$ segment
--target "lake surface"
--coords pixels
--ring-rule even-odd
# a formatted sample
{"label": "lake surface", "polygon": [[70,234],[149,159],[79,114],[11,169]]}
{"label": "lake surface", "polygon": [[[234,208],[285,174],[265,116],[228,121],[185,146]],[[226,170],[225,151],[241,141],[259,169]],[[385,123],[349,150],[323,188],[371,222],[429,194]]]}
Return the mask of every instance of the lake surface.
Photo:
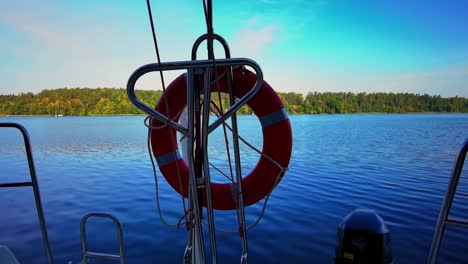
{"label": "lake surface", "polygon": [[[463,141],[468,137],[468,114],[379,114],[367,115],[355,114],[351,115],[299,115],[290,117],[293,129],[294,147],[289,170],[271,196],[265,215],[258,226],[248,233],[250,263],[333,263],[337,227],[345,215],[355,208],[371,208],[377,211],[387,223],[391,233],[393,253],[397,263],[425,263],[439,212],[455,158]],[[127,263],[181,263],[186,243],[186,230],[162,225],[156,210],[154,178],[147,151],[147,131],[141,116],[124,117],[0,117],[0,122],[18,122],[25,126],[30,133],[51,244],[56,263],[79,263],[81,256],[79,225],[81,217],[90,210],[114,214],[123,223]],[[46,259],[39,230],[31,188],[0,189],[0,244],[7,244],[23,263],[45,263]],[[20,134],[12,129],[2,129],[0,133],[0,177],[2,181],[27,180],[29,176]],[[440,263],[467,263],[468,230],[449,227],[442,245]],[[106,221],[89,220],[88,237],[92,251],[117,251],[115,226]],[[180,199],[158,172],[161,203],[164,216],[168,222],[176,223],[183,214]],[[242,245],[237,234],[217,232],[219,262],[224,263],[239,263]],[[260,124],[255,116],[240,116],[241,135],[257,146],[261,147]],[[465,170],[452,212],[455,216],[468,218],[468,176]],[[222,132],[218,131],[211,136],[210,152],[214,162],[223,168]],[[235,212],[216,212],[216,226],[220,229],[237,229]],[[243,163],[246,171],[253,167],[259,158],[254,152],[243,146]],[[261,210],[261,203],[247,208],[248,219],[251,224]]]}

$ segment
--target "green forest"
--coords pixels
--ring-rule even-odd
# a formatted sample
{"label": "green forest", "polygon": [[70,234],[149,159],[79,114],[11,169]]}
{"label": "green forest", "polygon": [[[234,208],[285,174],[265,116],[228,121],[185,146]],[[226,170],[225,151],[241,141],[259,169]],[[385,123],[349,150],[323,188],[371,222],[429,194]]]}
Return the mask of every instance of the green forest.
{"label": "green forest", "polygon": [[[468,112],[468,99],[461,97],[444,98],[437,96],[402,93],[336,93],[328,92],[322,93],[316,92],[310,93],[305,96],[299,93],[278,93],[289,114],[315,114],[356,113],[400,113],[423,112]],[[30,93],[23,93],[16,95],[0,95],[0,115],[47,115],[51,116],[58,115],[84,116],[93,115],[131,115],[144,114],[140,110],[133,106],[127,97],[125,89],[101,88],[63,88],[51,90],[44,90],[36,94]],[[136,92],[138,97],[144,102],[150,105],[155,105],[163,91],[150,91],[142,90]],[[240,109],[240,114],[251,114],[251,109],[246,106]],[[223,107],[229,104],[225,94],[222,98]]]}

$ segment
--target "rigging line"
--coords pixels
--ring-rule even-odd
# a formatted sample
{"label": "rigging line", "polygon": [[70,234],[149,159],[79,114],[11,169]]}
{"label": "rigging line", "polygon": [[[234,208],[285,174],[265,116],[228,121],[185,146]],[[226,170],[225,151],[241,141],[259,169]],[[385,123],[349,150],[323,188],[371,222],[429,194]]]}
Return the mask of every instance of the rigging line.
{"label": "rigging line", "polygon": [[[150,0],[146,0],[148,12],[151,28],[153,41],[155,49],[157,60],[159,67],[161,64],[159,49],[156,34],[154,25]],[[176,171],[179,181],[179,192],[183,194],[183,189],[181,181],[180,169],[178,163],[176,163]],[[163,72],[160,69],[160,75],[162,86],[164,96],[166,93],[166,89]],[[166,117],[167,115],[169,120],[171,115],[169,107],[167,99],[166,98],[165,103]],[[187,211],[185,201],[182,195],[181,195],[184,211]],[[172,147],[175,148],[174,144],[171,140]],[[187,216],[186,219],[187,221]]]}
{"label": "rigging line", "polygon": [[[242,174],[238,139],[233,135],[235,169],[237,182],[234,182],[234,178],[229,146],[229,141],[225,122],[223,122],[223,129],[230,174],[232,180],[233,186],[237,186],[238,193],[236,206],[239,226],[242,231],[240,229],[239,233],[242,238],[242,256],[247,256],[247,236],[245,226],[246,221],[245,217],[244,204],[242,194]],[[207,25],[208,36],[207,41],[208,57],[212,59],[214,75],[216,82],[218,100],[221,109],[220,113],[224,116],[222,102],[220,85],[218,79],[218,71],[216,67],[216,62],[214,54],[213,39],[213,28],[212,5],[212,0],[208,0],[208,6],[206,6],[205,0],[203,0]],[[229,100],[231,108],[234,103],[232,73],[232,67],[227,67],[228,78],[227,76]],[[231,121],[234,129],[237,133],[237,118],[235,112],[231,117]],[[210,222],[210,235],[212,226],[216,230]],[[211,89],[211,79],[210,81],[210,87]]]}
{"label": "rigging line", "polygon": [[[229,164],[229,167],[231,171],[230,175],[231,175],[230,177],[225,173],[213,164],[210,161],[209,164],[211,166],[220,173],[226,178],[231,181],[231,183],[235,184],[235,181],[233,177],[232,168],[231,164]],[[210,103],[210,111],[217,117],[219,117],[220,113],[220,111],[218,107],[215,102],[211,100]],[[229,149],[227,149],[228,153],[229,156]],[[225,138],[227,137],[226,135]],[[229,161],[230,163],[230,158]]]}
{"label": "rigging line", "polygon": [[[267,206],[269,199],[271,196],[272,192],[279,182],[281,171],[279,171],[276,177],[275,182],[273,186],[270,190],[266,197],[265,197],[261,212],[260,213],[255,222],[246,228],[246,231],[249,231],[256,227],[263,217],[266,211]],[[239,230],[228,230],[216,228],[216,232],[217,231],[224,233],[239,233]],[[205,225],[206,225],[206,222],[205,221],[201,222]]]}
{"label": "rigging line", "polygon": [[[236,183],[233,176],[232,167],[229,148],[229,142],[227,139],[227,131],[225,127],[226,125],[224,121],[223,123],[224,131],[224,135],[226,147],[230,172],[230,177],[225,173],[223,172],[211,163],[209,161],[209,165],[210,165],[219,172],[226,178],[231,181],[231,183],[235,184]],[[220,117],[221,111],[214,101],[212,99],[210,102],[210,112],[212,112],[216,117]],[[205,105],[201,102],[201,106]]]}
{"label": "rigging line", "polygon": [[261,151],[254,146],[238,134],[237,132],[233,131],[231,127],[227,124],[226,125],[231,132],[237,137],[245,144],[253,150],[257,152],[259,154],[264,157],[272,163],[279,168],[280,172],[283,172],[288,169],[284,167],[272,158]]}
{"label": "rigging line", "polygon": [[237,137],[245,144],[253,150],[259,154],[264,157],[276,166],[278,167],[281,172],[283,172],[287,170],[289,168],[285,167],[284,167],[275,160],[258,149],[246,140],[236,132],[234,132],[232,128],[227,124],[226,125],[231,132]]}
{"label": "rigging line", "polygon": [[[214,216],[212,207],[210,199],[212,199],[211,194],[210,180],[209,169],[205,167],[207,175],[204,176],[208,179],[206,191],[208,221],[209,223],[208,229],[210,237],[211,250],[212,256],[212,262],[217,264],[217,257],[216,240],[215,235],[216,229],[214,223]],[[205,0],[203,0],[203,4],[205,13],[205,17],[207,24],[207,31],[208,36],[207,40],[208,58],[212,60],[213,64],[212,71],[214,71],[214,76],[217,80],[217,73],[213,45],[213,39],[212,16],[212,0],[208,0],[208,8],[206,5]],[[212,76],[209,71],[205,76],[211,79],[209,80],[205,80],[205,92],[210,93],[212,85]],[[210,106],[205,104],[204,113],[204,118],[209,118]],[[206,160],[204,166],[209,162],[206,148],[204,157]],[[208,134],[204,135],[203,134],[203,139],[207,141],[208,139]],[[229,150],[227,137],[225,137],[227,150]],[[209,124],[209,120],[204,120],[204,125]],[[208,96],[209,99],[211,94],[206,94],[203,96]],[[204,142],[205,146],[208,147],[208,142]],[[220,99],[219,90],[219,85],[218,87],[218,95]],[[204,129],[203,132],[208,133],[208,131]],[[223,125],[225,133],[226,135],[226,130]],[[207,102],[207,104],[211,104],[211,102]],[[231,166],[230,161],[228,166]]]}
{"label": "rigging line", "polygon": [[[265,198],[261,211],[255,222],[251,225],[246,228],[246,231],[250,231],[260,222],[264,215],[270,197],[274,188],[278,185],[281,173],[288,169],[283,167],[280,164],[256,148],[252,145],[246,140],[237,133],[234,132],[230,126],[227,123],[226,125],[230,130],[234,134],[243,142],[252,149],[260,154],[266,158],[279,168],[278,174],[275,178],[275,182],[269,192]],[[212,101],[212,111],[218,118],[217,111],[219,114],[220,110],[216,104]],[[217,228],[216,231],[219,231],[223,233],[238,233],[238,230],[226,230]],[[214,165],[213,167],[219,171]],[[205,226],[207,224],[204,222]],[[236,195],[240,195],[239,193]]]}
{"label": "rigging line", "polygon": [[[227,124],[224,122],[223,122],[229,130],[245,144],[253,150],[259,154],[264,157],[271,162],[276,166],[283,172],[284,171],[288,169],[282,166],[276,161],[272,158],[270,157],[254,146],[246,140],[236,132]],[[213,102],[212,107],[214,107],[218,112],[220,111],[218,107]],[[212,111],[218,118],[220,116],[216,114],[216,111]]]}
{"label": "rigging line", "polygon": [[[161,209],[160,211],[159,192],[159,188],[157,176],[154,159],[153,160],[152,150],[150,142],[151,136],[150,134],[152,129],[161,129],[165,127],[165,125],[159,126],[152,126],[150,125],[152,118],[148,115],[144,120],[144,125],[148,128],[147,143],[148,152],[152,166],[154,178],[155,179],[156,195],[157,207],[161,222],[169,226],[179,226],[176,224],[170,224],[166,222],[162,216]],[[183,196],[181,194],[181,198],[183,206],[184,212],[188,211],[187,210],[185,204],[185,200]],[[179,184],[179,188],[182,189],[180,173],[178,175]],[[185,212],[183,217],[187,217]]]}
{"label": "rigging line", "polygon": [[[229,141],[228,139],[226,126],[227,126],[226,122],[223,122],[223,130],[225,142],[226,149],[228,161],[230,176],[231,183],[235,184],[236,183],[234,179],[233,172],[231,156],[229,146]],[[218,117],[223,114],[221,98],[219,96],[218,101],[220,105],[219,107],[218,107],[215,102],[211,101],[210,106],[210,108],[214,114]],[[218,111],[218,115],[213,109],[213,108]]]}
{"label": "rigging line", "polygon": [[[230,156],[229,148],[227,146],[227,152],[229,165],[230,173],[230,177],[212,164],[210,163],[211,166],[217,170],[225,177],[230,180],[232,184],[236,184],[236,183],[233,176],[232,167],[231,163]],[[222,112],[215,102],[211,101],[210,106],[211,112],[217,117],[219,117],[222,113]],[[226,131],[225,132],[225,138],[227,138]],[[223,122],[223,127],[225,124],[225,122]]]}
{"label": "rigging line", "polygon": [[[231,178],[233,179],[233,170],[232,165],[231,156],[229,148],[229,140],[227,135],[227,131],[225,122],[223,122],[223,133],[224,135],[226,148],[228,161]],[[217,70],[215,68],[215,76],[217,91],[218,98],[218,102],[220,106],[220,115],[222,115],[224,114],[223,109],[223,107],[221,95]],[[213,64],[215,65],[214,58],[213,60]]]}
{"label": "rigging line", "polygon": [[[153,174],[155,182],[155,187],[156,201],[158,213],[161,222],[166,225],[169,226],[174,227],[178,227],[180,220],[178,223],[172,224],[167,222],[164,217],[161,210],[159,195],[159,186],[156,168],[153,156],[152,155],[151,149],[150,138],[151,129],[152,128],[148,127],[148,138],[147,142],[148,152],[151,162],[152,166]],[[151,117],[147,117],[145,120],[149,118]]]}
{"label": "rigging line", "polygon": [[[163,124],[159,126],[155,126],[151,125],[149,120],[152,118],[149,116],[147,116],[144,120],[144,125],[148,128],[150,128],[156,130],[162,129],[167,127],[169,125],[167,124]],[[176,116],[180,116],[184,109],[181,109]],[[186,137],[185,135],[182,135],[182,137],[180,141]],[[170,119],[173,121],[178,122],[176,119]]]}
{"label": "rigging line", "polygon": [[[213,40],[213,36],[214,32],[212,18],[212,11],[211,0],[208,0],[208,7],[205,0],[203,0],[203,6],[205,16],[205,20],[207,28],[207,35],[208,35],[207,39],[208,59],[211,59],[213,64],[214,77],[215,77],[211,84],[216,84],[217,90],[218,101],[221,109],[220,114],[223,115],[223,106],[221,96],[219,81],[230,69],[229,68],[219,76],[216,66],[214,51]],[[229,141],[227,135],[227,130],[223,121],[223,131],[224,135],[228,161],[231,178],[234,179],[233,174],[232,162],[229,149]]]}
{"label": "rigging line", "polygon": [[213,36],[214,33],[212,17],[212,4],[211,0],[208,0],[208,5],[205,0],[203,0],[204,14],[207,27],[207,41],[208,59],[210,59],[214,60]]}
{"label": "rigging line", "polygon": [[[150,0],[147,0],[147,6],[150,22],[152,32],[152,36],[156,54],[158,63],[159,66],[161,63],[160,56],[157,39],[156,35],[155,30],[152,13],[151,9]],[[165,85],[163,73],[162,71],[158,71],[160,72],[160,77],[162,82],[163,90],[165,90]]]}
{"label": "rigging line", "polygon": [[[270,197],[273,190],[277,185],[281,174],[284,170],[285,169],[278,165],[280,168],[277,175],[275,178],[275,183],[274,183],[272,188],[269,192],[265,198],[262,208],[262,209],[259,215],[254,223],[246,228],[246,232],[251,230],[260,222],[264,215]],[[213,102],[211,102],[212,106],[212,111],[218,118],[219,109],[217,105]],[[252,148],[261,154],[263,153],[254,147],[239,135],[237,133],[237,137],[240,139],[250,147]],[[240,231],[238,230],[227,230],[216,228],[216,232],[217,231],[224,233],[237,233]],[[219,172],[225,177],[229,179],[228,176],[213,164],[209,163],[213,168]],[[231,131],[232,133],[232,129],[226,124]],[[202,221],[204,222],[202,223],[206,225],[206,222]],[[230,181],[234,182],[234,179]],[[239,193],[236,195],[240,195]]]}
{"label": "rigging line", "polygon": [[211,166],[226,178],[232,182],[233,181],[231,177],[230,179],[229,176],[223,172],[223,171],[213,164],[214,163],[209,162],[210,167]]}
{"label": "rigging line", "polygon": [[[212,59],[215,79],[218,80],[218,71],[216,68],[216,63],[214,55],[213,38],[213,28],[212,5],[212,0],[208,0],[208,7],[206,4],[205,0],[203,2],[205,13],[205,17],[207,25],[208,36],[207,41],[208,57]],[[245,224],[245,214],[242,196],[238,196],[239,202],[237,206],[237,210],[239,225],[243,230],[240,234],[242,238],[242,243],[243,247],[242,252],[246,257],[247,251],[247,246]],[[237,183],[235,183],[240,193],[237,195],[242,195],[242,172],[240,164],[240,153],[238,147],[239,147],[237,138],[233,136],[234,149],[235,165]],[[223,122],[223,129],[227,154],[231,178],[234,179],[229,148],[229,141],[227,135],[227,131],[225,122]],[[227,79],[229,90],[229,96],[231,108],[234,101],[231,76],[229,73]],[[221,115],[223,115],[223,108],[222,104],[220,86],[218,81],[216,81],[218,99],[221,109]],[[231,117],[232,125],[237,133],[237,123],[236,112]],[[226,67],[228,72],[232,70],[230,67]]]}

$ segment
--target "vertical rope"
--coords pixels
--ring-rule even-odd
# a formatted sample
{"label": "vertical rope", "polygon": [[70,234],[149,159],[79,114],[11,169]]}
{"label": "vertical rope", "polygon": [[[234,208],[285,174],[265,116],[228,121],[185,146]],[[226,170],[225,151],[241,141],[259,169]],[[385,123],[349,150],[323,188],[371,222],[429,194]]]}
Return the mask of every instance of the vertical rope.
{"label": "vertical rope", "polygon": [[[150,5],[150,0],[146,0],[148,12],[150,23],[152,34],[153,42],[157,59],[157,62],[160,67],[161,64],[160,54],[159,50],[158,43],[153,20],[151,4]],[[181,194],[183,190],[183,189],[181,181],[180,170],[180,169],[177,162],[176,168],[177,174],[179,181],[179,190]],[[161,84],[162,82],[163,95],[167,94],[166,93],[166,87],[163,73],[160,69],[159,73],[160,73]],[[166,98],[165,103],[166,116],[171,117],[171,114],[169,108],[168,101]],[[184,197],[182,195],[181,198],[184,212],[186,212],[187,211]],[[148,133],[148,144],[150,141],[150,133]],[[184,213],[185,217],[187,217],[187,213]],[[159,204],[158,206],[158,211],[159,209]],[[172,146],[173,148],[176,146]]]}
{"label": "vertical rope", "polygon": [[[161,63],[160,55],[159,51],[157,39],[156,35],[155,30],[153,19],[151,6],[150,4],[150,0],[146,0],[147,4],[148,13],[150,21],[151,28],[153,41],[154,46],[158,64],[159,66]],[[160,76],[162,83],[163,92],[165,93],[165,87],[166,89],[163,72],[162,71],[158,71],[160,72]]]}

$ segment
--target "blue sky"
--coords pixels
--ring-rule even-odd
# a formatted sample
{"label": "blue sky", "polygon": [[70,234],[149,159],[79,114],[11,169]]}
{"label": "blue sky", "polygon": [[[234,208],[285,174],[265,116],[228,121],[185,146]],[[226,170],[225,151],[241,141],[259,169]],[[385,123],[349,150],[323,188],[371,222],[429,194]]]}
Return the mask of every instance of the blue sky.
{"label": "blue sky", "polygon": [[[306,94],[311,91],[390,92],[402,92],[448,96],[468,96],[468,1],[330,1],[326,0],[292,1],[269,0],[255,1],[218,1],[214,0],[214,27],[216,32],[228,40],[234,57],[248,57],[257,61],[262,67],[265,79],[279,92],[297,91]],[[0,94],[32,92],[63,87],[125,87],[127,79],[136,68],[147,63],[155,62],[155,58],[145,0],[111,1],[106,0],[56,1],[20,1],[3,1],[0,5]],[[186,0],[158,1],[152,0],[153,11],[163,61],[189,60],[193,41],[206,31],[201,1]],[[154,74],[137,83],[140,89],[159,89],[161,84]],[[165,75],[168,80],[179,73]],[[216,56],[221,57],[222,53],[217,49]],[[200,59],[207,53],[200,52]]]}

